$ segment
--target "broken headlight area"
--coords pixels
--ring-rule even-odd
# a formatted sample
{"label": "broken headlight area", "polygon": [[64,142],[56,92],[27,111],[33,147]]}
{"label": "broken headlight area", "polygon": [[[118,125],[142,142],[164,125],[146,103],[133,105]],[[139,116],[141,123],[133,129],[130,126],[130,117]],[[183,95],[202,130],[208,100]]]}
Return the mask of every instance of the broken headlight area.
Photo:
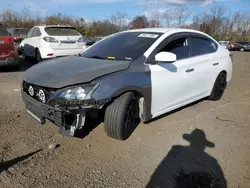
{"label": "broken headlight area", "polygon": [[65,135],[69,135],[74,136],[75,132],[82,129],[85,123],[86,116],[86,112],[91,110],[91,108],[96,108],[95,102],[91,97],[92,93],[97,89],[98,85],[99,84],[93,83],[90,84],[80,85],[64,88],[55,92],[51,97],[48,102],[48,105],[59,109],[62,110],[62,125],[60,128],[60,132]]}
{"label": "broken headlight area", "polygon": [[62,89],[57,91],[53,94],[48,102],[48,105],[55,107],[75,106],[85,106],[89,104],[92,100],[91,96],[93,92],[97,89],[98,85],[97,83],[92,83],[90,84],[73,86]]}

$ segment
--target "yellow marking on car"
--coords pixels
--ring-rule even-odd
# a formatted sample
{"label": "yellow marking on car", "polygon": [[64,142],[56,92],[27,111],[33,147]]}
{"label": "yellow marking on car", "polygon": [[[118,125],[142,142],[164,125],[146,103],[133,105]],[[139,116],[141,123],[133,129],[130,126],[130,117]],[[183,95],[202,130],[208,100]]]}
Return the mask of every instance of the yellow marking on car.
{"label": "yellow marking on car", "polygon": [[106,57],[109,59],[115,60],[115,57],[111,56]]}

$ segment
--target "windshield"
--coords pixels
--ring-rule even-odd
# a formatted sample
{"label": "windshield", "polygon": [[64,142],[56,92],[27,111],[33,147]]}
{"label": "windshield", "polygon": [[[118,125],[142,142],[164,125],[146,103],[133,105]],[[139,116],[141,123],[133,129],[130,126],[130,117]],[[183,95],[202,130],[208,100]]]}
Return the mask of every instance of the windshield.
{"label": "windshield", "polygon": [[140,57],[162,34],[161,33],[143,32],[122,32],[124,33],[119,33],[112,36],[110,36],[100,41],[90,48],[83,52],[82,56],[84,57],[91,58],[108,59],[113,60],[128,60],[128,61],[136,59]]}
{"label": "windshield", "polygon": [[9,34],[5,26],[4,25],[0,25],[0,36],[8,36]]}
{"label": "windshield", "polygon": [[47,27],[46,29],[45,27],[45,31],[48,35],[55,36],[79,36],[80,34],[75,28],[71,27]]}
{"label": "windshield", "polygon": [[14,33],[13,34],[14,36],[27,35],[27,33],[28,33],[30,29],[14,29]]}

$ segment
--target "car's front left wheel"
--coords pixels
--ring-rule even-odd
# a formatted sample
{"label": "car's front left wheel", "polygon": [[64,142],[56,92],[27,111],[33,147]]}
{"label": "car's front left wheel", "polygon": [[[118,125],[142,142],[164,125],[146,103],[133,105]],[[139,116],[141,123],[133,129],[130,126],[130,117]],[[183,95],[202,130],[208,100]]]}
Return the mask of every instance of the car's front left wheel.
{"label": "car's front left wheel", "polygon": [[106,109],[104,120],[104,127],[106,134],[110,137],[120,140],[124,140],[128,139],[140,122],[139,113],[139,104],[137,99],[134,93],[132,92],[127,92],[122,95],[113,101]]}

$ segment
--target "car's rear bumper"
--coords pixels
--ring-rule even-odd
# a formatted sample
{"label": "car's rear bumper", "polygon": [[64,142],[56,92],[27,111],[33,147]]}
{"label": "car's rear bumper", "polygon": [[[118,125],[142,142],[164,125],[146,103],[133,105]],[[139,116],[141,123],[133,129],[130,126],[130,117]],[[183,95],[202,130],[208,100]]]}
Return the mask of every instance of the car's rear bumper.
{"label": "car's rear bumper", "polygon": [[7,66],[11,66],[18,65],[19,61],[18,63],[18,59],[14,58],[7,58],[4,60],[0,60],[0,67]]}
{"label": "car's rear bumper", "polygon": [[84,48],[68,49],[63,49],[57,50],[49,48],[40,48],[39,50],[42,58],[44,59],[48,59],[58,57],[64,56],[77,55],[81,54],[86,48],[87,47],[82,47]]}

